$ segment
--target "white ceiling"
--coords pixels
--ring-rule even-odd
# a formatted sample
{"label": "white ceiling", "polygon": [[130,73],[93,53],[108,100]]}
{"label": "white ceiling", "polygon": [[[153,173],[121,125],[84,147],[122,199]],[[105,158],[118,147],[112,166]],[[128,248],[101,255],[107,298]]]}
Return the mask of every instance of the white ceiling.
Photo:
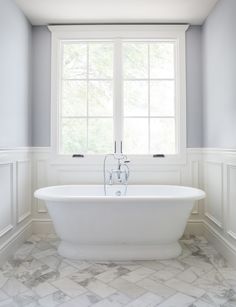
{"label": "white ceiling", "polygon": [[18,5],[33,25],[54,24],[93,23],[174,23],[187,23],[197,25],[202,24],[218,0],[15,0]]}

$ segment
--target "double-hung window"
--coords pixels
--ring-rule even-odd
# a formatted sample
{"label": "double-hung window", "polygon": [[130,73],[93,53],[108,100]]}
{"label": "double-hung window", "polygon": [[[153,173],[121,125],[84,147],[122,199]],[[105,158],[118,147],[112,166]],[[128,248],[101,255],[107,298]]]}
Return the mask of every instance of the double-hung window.
{"label": "double-hung window", "polygon": [[116,150],[129,154],[149,158],[156,154],[163,154],[167,157],[176,159],[182,157],[186,146],[185,115],[185,36],[186,26],[153,26],[149,25],[129,26],[96,26],[51,26],[52,36],[52,143],[56,152],[63,155],[70,155],[74,153],[95,156],[113,152],[116,143]]}

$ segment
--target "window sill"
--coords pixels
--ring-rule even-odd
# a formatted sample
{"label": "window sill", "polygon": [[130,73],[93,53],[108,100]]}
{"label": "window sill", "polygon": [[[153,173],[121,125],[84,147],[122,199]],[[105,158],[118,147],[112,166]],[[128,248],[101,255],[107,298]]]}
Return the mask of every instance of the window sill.
{"label": "window sill", "polygon": [[[164,157],[159,157],[155,158],[151,155],[131,155],[127,154],[127,159],[130,160],[130,165],[136,165],[134,166],[141,165],[185,165],[187,160],[186,155],[186,150],[183,153],[175,155],[167,155],[163,158]],[[67,155],[52,153],[50,159],[51,160],[50,164],[53,165],[96,165],[94,166],[103,165],[105,155],[93,155],[89,154],[82,157],[76,158],[72,158],[72,155]]]}

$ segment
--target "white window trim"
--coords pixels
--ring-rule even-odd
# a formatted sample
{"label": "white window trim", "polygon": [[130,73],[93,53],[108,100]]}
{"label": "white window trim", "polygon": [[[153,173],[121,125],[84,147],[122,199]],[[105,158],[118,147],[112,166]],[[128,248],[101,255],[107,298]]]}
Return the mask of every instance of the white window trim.
{"label": "white window trim", "polygon": [[87,155],[82,159],[74,159],[69,155],[65,155],[59,154],[59,112],[60,90],[58,90],[60,74],[61,61],[59,52],[61,40],[96,39],[167,39],[175,40],[177,57],[176,66],[176,116],[177,124],[176,139],[179,149],[179,153],[175,155],[168,155],[163,158],[155,158],[151,155],[128,155],[133,163],[146,164],[186,164],[186,63],[185,40],[185,33],[189,26],[187,25],[68,25],[64,26],[50,26],[48,27],[52,34],[51,53],[51,142],[53,159],[59,162],[66,163],[74,163],[89,164],[101,164],[105,155]]}

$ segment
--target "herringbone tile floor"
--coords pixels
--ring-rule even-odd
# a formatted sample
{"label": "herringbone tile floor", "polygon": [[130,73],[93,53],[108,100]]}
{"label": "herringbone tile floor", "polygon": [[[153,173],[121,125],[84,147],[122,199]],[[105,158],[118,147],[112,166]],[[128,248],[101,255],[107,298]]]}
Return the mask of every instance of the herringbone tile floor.
{"label": "herringbone tile floor", "polygon": [[203,237],[193,237],[187,240],[182,240],[183,252],[181,256],[176,259],[161,261],[104,262],[71,261],[58,255],[57,250],[58,240],[54,234],[47,236],[33,236],[19,248],[14,257],[0,268],[0,306],[6,306],[10,307],[17,306],[42,306],[85,307],[89,306],[98,307],[118,307],[122,306],[135,307],[150,307],[154,306],[167,307],[197,307],[218,306],[231,307],[236,306],[236,269],[229,266],[226,262]]}

